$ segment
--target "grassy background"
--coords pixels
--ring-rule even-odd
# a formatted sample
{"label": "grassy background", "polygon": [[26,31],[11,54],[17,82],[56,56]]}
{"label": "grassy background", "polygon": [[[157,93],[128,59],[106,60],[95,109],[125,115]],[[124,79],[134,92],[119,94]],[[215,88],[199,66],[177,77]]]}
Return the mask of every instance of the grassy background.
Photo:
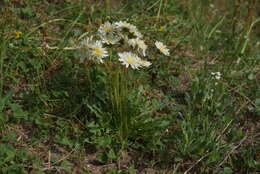
{"label": "grassy background", "polygon": [[[260,73],[260,40],[259,3],[255,0],[242,1],[184,0],[107,0],[103,1],[65,0],[60,1],[38,0],[1,0],[0,5],[0,150],[0,173],[16,174],[27,173],[106,173],[110,174],[125,173],[137,173],[218,174],[256,174],[260,172],[260,124],[259,120],[260,110],[260,89],[259,85]],[[80,64],[73,51],[49,49],[45,45],[64,47],[70,45],[83,33],[91,34],[97,31],[98,26],[106,21],[125,21],[135,24],[147,38],[163,41],[171,50],[170,58],[160,57],[153,59],[151,68],[134,73],[132,77],[137,79],[136,88],[129,95],[131,103],[141,115],[135,121],[135,129],[122,147],[115,131],[99,117],[109,112],[104,87],[109,82],[105,80],[106,74],[102,68],[93,64]],[[211,72],[221,72],[222,76],[219,80],[213,78]]]}

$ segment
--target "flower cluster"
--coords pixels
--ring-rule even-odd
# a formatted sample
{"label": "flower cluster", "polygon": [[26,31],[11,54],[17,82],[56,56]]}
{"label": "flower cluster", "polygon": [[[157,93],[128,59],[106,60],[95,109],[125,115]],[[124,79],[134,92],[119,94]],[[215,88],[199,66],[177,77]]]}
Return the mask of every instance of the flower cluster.
{"label": "flower cluster", "polygon": [[[79,56],[85,60],[85,58],[93,60],[99,63],[104,63],[104,58],[108,57],[109,55],[108,49],[113,49],[117,50],[118,59],[122,64],[126,66],[126,68],[130,67],[134,69],[138,69],[144,67],[148,67],[152,64],[140,57],[145,57],[147,52],[148,46],[143,39],[143,35],[138,31],[137,27],[127,22],[118,21],[120,22],[113,22],[115,23],[106,22],[99,27],[98,31],[96,36],[93,36],[82,39],[78,47],[77,48]],[[156,41],[155,46],[161,53],[167,56],[170,56],[169,50],[162,42]]]}
{"label": "flower cluster", "polygon": [[219,80],[221,77],[221,73],[219,72],[211,72],[211,76],[212,75],[214,79]]}

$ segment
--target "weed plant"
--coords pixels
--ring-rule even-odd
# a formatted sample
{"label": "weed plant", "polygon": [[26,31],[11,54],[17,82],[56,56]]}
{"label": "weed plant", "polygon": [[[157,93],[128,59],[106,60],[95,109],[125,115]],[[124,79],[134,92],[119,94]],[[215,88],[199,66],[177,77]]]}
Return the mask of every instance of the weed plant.
{"label": "weed plant", "polygon": [[259,68],[260,58],[258,1],[254,0],[215,1],[211,0],[127,0],[85,1],[81,0],[61,1],[33,0],[23,1],[4,0],[0,2],[0,159],[0,173],[130,173],[165,173],[186,174],[190,173],[221,174],[239,173],[244,174],[258,174],[260,169],[259,118],[260,109],[259,94]]}

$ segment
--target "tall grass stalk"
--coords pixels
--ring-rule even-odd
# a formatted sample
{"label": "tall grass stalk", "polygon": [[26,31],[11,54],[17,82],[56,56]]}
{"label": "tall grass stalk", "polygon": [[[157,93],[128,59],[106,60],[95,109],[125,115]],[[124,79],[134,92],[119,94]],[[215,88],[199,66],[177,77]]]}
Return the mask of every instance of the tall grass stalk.
{"label": "tall grass stalk", "polygon": [[210,39],[212,35],[216,32],[217,28],[222,24],[226,16],[225,14],[220,20],[211,30],[208,35],[208,39]]}
{"label": "tall grass stalk", "polygon": [[254,0],[249,0],[247,1],[248,5],[247,12],[247,16],[245,20],[244,31],[241,35],[239,41],[236,45],[236,54],[244,54],[246,49],[248,47],[249,39],[250,41],[250,36],[253,26],[260,21],[259,18],[255,20],[254,19],[254,14],[253,9],[254,11],[254,6],[256,5],[256,1]]}
{"label": "tall grass stalk", "polygon": [[260,22],[260,18],[256,19],[256,20],[252,22],[245,35],[244,38],[245,39],[242,45],[242,47],[240,53],[243,54],[244,54],[246,49],[248,45],[248,43],[250,39],[250,34],[254,25],[259,22]]}
{"label": "tall grass stalk", "polygon": [[160,0],[160,2],[157,14],[157,20],[159,21],[162,7],[163,1],[164,0]]}
{"label": "tall grass stalk", "polygon": [[119,137],[122,142],[127,139],[128,136],[130,132],[131,122],[131,108],[129,105],[128,99],[129,91],[129,86],[128,73],[126,68],[119,66],[115,66],[111,64],[108,66],[109,72],[108,81],[109,99],[111,104],[112,122],[115,127],[119,132]]}
{"label": "tall grass stalk", "polygon": [[105,12],[107,15],[110,11],[111,5],[110,2],[111,4],[110,0],[105,0]]}
{"label": "tall grass stalk", "polygon": [[232,23],[232,34],[233,38],[235,37],[236,27],[239,20],[240,15],[241,1],[242,0],[236,0],[234,5],[234,9]]}

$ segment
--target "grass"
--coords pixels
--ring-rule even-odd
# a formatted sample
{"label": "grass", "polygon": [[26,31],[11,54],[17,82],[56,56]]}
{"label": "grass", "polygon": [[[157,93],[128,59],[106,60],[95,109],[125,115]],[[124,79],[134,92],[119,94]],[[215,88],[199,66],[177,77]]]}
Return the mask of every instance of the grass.
{"label": "grass", "polygon": [[[14,174],[29,173],[102,173],[111,174],[136,173],[213,174],[230,174],[235,173],[256,174],[260,172],[260,126],[259,122],[260,108],[260,89],[259,85],[260,49],[259,16],[257,9],[259,4],[253,0],[232,2],[227,1],[197,0],[174,1],[166,0],[130,0],[83,1],[79,0],[65,1],[30,0],[26,1],[5,0],[0,2],[0,96],[0,173]],[[74,50],[67,49],[78,42],[78,38],[94,34],[103,22],[126,21],[137,26],[143,34],[149,45],[156,39],[167,45],[171,53],[169,57],[156,54],[155,50],[150,51],[147,59],[153,63],[151,67],[137,71],[129,71],[126,82],[117,71],[114,79],[104,66],[88,61],[82,64]],[[123,125],[118,121],[113,124],[112,118],[123,119]],[[124,120],[127,114],[131,120]],[[213,73],[220,72],[219,78]],[[122,85],[125,91],[117,87]],[[123,129],[127,130],[126,136]]]}

